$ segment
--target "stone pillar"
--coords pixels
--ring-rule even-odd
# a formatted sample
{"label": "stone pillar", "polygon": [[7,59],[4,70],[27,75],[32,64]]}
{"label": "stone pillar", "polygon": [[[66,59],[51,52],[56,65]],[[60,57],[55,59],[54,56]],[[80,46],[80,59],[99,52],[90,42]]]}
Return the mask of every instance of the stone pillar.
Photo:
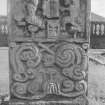
{"label": "stone pillar", "polygon": [[9,41],[10,73],[10,105],[88,105],[87,96],[87,80],[88,64],[87,49],[88,49],[87,45],[89,41],[89,14],[90,0],[9,0]]}

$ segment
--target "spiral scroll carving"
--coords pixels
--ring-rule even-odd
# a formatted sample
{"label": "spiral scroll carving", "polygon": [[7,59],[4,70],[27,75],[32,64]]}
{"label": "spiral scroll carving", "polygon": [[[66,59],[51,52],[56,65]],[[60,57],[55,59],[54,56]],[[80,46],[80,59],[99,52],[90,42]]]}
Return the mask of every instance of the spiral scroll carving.
{"label": "spiral scroll carving", "polygon": [[[26,81],[29,77],[28,78],[28,74],[26,74],[26,70],[27,72],[28,70],[29,69],[25,70],[25,66],[32,69],[36,67],[40,62],[41,58],[39,57],[41,57],[38,51],[37,47],[36,47],[32,45],[26,44],[21,45],[23,46],[17,47],[14,51],[14,52],[16,55],[16,57],[13,57],[17,59],[13,59],[15,60],[11,62],[15,62],[15,65],[13,65],[17,67],[16,71],[15,69],[16,73],[14,76],[14,79],[17,81],[22,82]],[[17,50],[18,48],[18,52]]]}
{"label": "spiral scroll carving", "polygon": [[[86,15],[88,15],[87,11],[88,9],[88,0],[9,0],[10,8],[10,29],[10,68],[10,76],[11,80],[10,85],[10,92],[13,100],[20,100],[33,103],[27,103],[22,105],[54,105],[85,105],[85,96],[87,92],[87,59],[86,52],[88,48],[86,47],[85,42],[88,42],[88,32],[87,28],[88,24],[88,19]],[[64,103],[68,101],[71,101],[71,103]],[[39,101],[45,101],[41,103]],[[60,104],[59,101],[62,103]],[[35,103],[32,102],[35,101]],[[21,103],[17,104],[18,105]]]}
{"label": "spiral scroll carving", "polygon": [[85,93],[87,88],[87,86],[85,82],[81,83],[80,81],[83,81],[85,79],[86,75],[85,73],[87,69],[87,64],[86,66],[87,62],[87,58],[85,54],[85,51],[80,47],[74,44],[68,43],[64,43],[60,44],[56,47],[57,51],[56,49],[56,54],[55,61],[58,66],[63,70],[61,70],[62,74],[67,78],[63,80],[61,86],[60,84],[61,88],[61,94],[68,97],[73,97],[81,95]]}
{"label": "spiral scroll carving", "polygon": [[22,61],[26,61],[27,66],[30,68],[35,68],[40,62],[40,57],[41,57],[38,51],[37,47],[33,46],[28,45],[30,46],[25,46],[20,49],[20,51],[18,51],[18,55],[16,56],[20,57],[21,62]]}
{"label": "spiral scroll carving", "polygon": [[17,83],[13,84],[13,86],[11,88],[12,93],[15,93],[13,95],[16,97],[21,98],[23,97],[20,97],[21,95],[25,97],[26,91],[26,84],[24,83],[15,82]]}
{"label": "spiral scroll carving", "polygon": [[56,56],[55,55],[56,62],[59,66],[64,68],[67,67],[68,67],[75,64],[81,64],[82,60],[82,52],[81,54],[82,51],[80,50],[82,49],[77,46],[72,44],[65,43],[63,44],[62,44],[57,47]]}
{"label": "spiral scroll carving", "polygon": [[71,66],[73,67],[68,68],[64,68],[62,71],[63,74],[68,77],[75,80],[80,80],[84,79],[83,70],[85,69],[81,69],[83,68],[76,66],[78,67]]}
{"label": "spiral scroll carving", "polygon": [[56,63],[61,67],[67,67],[72,64],[74,64],[75,60],[75,57],[74,52],[72,48],[73,47],[71,47],[68,45],[62,45],[57,49],[56,56]]}
{"label": "spiral scroll carving", "polygon": [[12,89],[11,90],[14,95],[15,96],[19,98],[28,99],[25,95],[27,94],[27,88],[28,82],[26,82],[30,79],[34,79],[36,76],[36,68],[39,64],[41,60],[41,54],[40,54],[38,49],[37,46],[33,45],[35,44],[27,43],[29,44],[23,44],[20,46],[16,45],[18,46],[15,46],[15,47],[11,53],[13,54],[13,59],[11,61],[14,71],[13,80],[17,82],[18,83],[14,83],[12,86]]}
{"label": "spiral scroll carving", "polygon": [[74,86],[74,82],[68,79],[64,80],[63,80],[62,84],[63,82],[62,87],[64,87],[64,88],[60,90],[65,93],[72,92],[74,88],[75,84]]}

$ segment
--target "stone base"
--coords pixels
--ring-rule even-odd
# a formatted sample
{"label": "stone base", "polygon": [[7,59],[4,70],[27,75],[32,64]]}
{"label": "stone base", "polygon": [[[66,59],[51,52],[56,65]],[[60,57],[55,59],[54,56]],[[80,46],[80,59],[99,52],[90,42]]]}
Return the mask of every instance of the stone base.
{"label": "stone base", "polygon": [[88,102],[83,103],[85,102],[80,103],[82,102],[79,103],[79,102],[65,101],[43,101],[31,102],[32,101],[28,102],[24,102],[26,101],[22,102],[24,101],[18,102],[20,101],[16,102],[11,102],[13,101],[9,102],[9,105],[88,105]]}

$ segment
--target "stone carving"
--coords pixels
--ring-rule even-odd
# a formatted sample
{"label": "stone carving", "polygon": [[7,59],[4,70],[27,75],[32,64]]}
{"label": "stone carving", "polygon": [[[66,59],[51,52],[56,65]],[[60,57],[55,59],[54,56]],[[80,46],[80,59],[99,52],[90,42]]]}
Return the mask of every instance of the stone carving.
{"label": "stone carving", "polygon": [[49,18],[58,18],[59,16],[59,0],[45,0],[44,7],[44,15],[48,17]]}
{"label": "stone carving", "polygon": [[52,101],[54,102],[49,101],[43,102],[44,101],[32,102],[10,102],[10,105],[86,105],[86,101],[84,101],[84,98],[80,96],[81,97],[77,98],[72,102],[68,101],[61,101],[63,102],[59,101],[60,102]]}
{"label": "stone carving", "polygon": [[[44,99],[49,95],[57,96],[60,99],[59,95],[65,99],[67,97],[74,100],[78,96],[84,96],[87,90],[86,75],[87,67],[86,62],[87,64],[87,56],[85,55],[85,51],[80,47],[77,45],[66,42],[60,42],[62,43],[54,44],[50,44],[44,43],[46,44],[40,43],[25,43],[21,44],[11,45],[10,49],[11,53],[10,58],[13,79],[12,77],[11,92],[15,99],[24,99],[31,100]],[[53,101],[57,99],[53,98],[52,98]],[[50,100],[50,98],[47,99]]]}
{"label": "stone carving", "polygon": [[86,40],[85,41],[89,40],[87,38],[86,30],[87,26],[85,21],[87,20],[87,16],[86,18],[87,12],[87,7],[88,1],[78,0],[11,0],[11,18],[10,16],[11,22],[11,40],[14,41],[34,40],[35,41],[48,41],[50,38],[50,41],[63,40],[75,41],[77,42],[78,40],[82,42],[82,41]]}
{"label": "stone carving", "polygon": [[10,41],[9,45],[10,61],[10,90],[11,98],[12,102],[10,104],[16,105],[20,105],[21,103],[13,102],[13,100],[18,100],[24,105],[82,105],[87,105],[87,99],[86,97],[87,93],[87,77],[88,61],[86,53],[88,48],[87,43],[89,37],[87,28],[88,24],[88,10],[89,0],[10,0],[10,36],[9,34]]}
{"label": "stone carving", "polygon": [[48,33],[47,31],[48,35],[48,39],[51,40],[49,41],[56,40],[59,35],[59,21],[57,20],[48,20],[47,29]]}

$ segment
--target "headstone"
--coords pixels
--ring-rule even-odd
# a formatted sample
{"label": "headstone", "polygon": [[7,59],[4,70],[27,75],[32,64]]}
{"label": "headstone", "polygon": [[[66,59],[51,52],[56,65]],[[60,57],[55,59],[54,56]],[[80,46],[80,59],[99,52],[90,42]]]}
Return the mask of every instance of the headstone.
{"label": "headstone", "polygon": [[11,5],[7,6],[10,7],[9,14],[9,51],[10,63],[9,61],[10,67],[10,105],[88,105],[87,96],[87,80],[88,62],[87,53],[89,38],[89,24],[90,0],[10,0],[9,3]]}

